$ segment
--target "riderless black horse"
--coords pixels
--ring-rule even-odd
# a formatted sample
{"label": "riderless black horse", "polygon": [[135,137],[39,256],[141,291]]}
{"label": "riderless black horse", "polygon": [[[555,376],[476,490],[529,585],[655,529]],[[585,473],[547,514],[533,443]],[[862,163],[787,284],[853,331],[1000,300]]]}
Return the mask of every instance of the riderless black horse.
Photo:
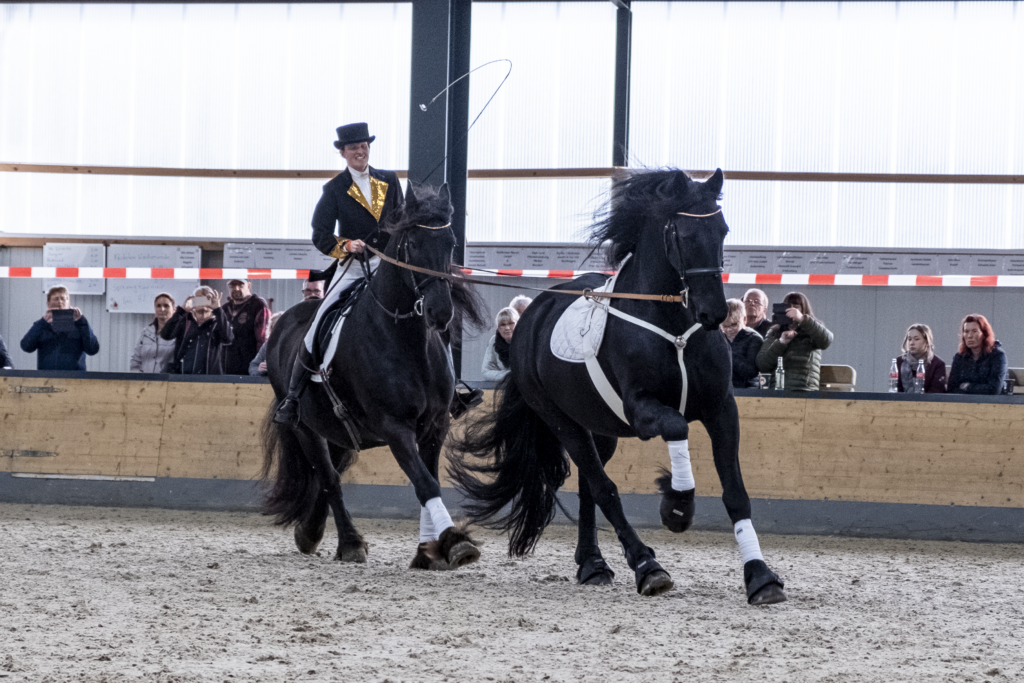
{"label": "riderless black horse", "polygon": [[[610,264],[620,269],[615,292],[657,296],[603,299],[611,308],[597,360],[610,388],[602,396],[585,364],[558,359],[549,348],[556,321],[578,297],[552,292],[541,293],[520,317],[510,346],[511,373],[499,388],[495,411],[477,417],[451,449],[451,474],[467,497],[463,507],[471,519],[508,531],[510,556],[529,554],[555,513],[556,494],[569,473],[566,451],[579,470],[579,534],[576,559],[580,584],[611,584],[613,575],[598,549],[595,503],[613,525],[640,594],[653,595],[672,588],[672,580],[626,520],[617,489],[603,469],[621,437],[662,438],[668,442],[673,472],[659,478],[662,522],[675,533],[688,530],[694,515],[694,487],[688,449],[688,421],[701,420],[712,440],[714,462],[723,488],[723,499],[743,555],[745,584],[751,605],[784,601],[783,582],[765,564],[750,520],[751,509],[738,462],[739,418],[731,383],[731,355],[718,324],[728,315],[722,281],[723,245],[728,229],[717,203],[724,179],[720,169],[705,183],[694,182],[680,170],[640,171],[615,184],[604,218],[593,227],[591,238],[598,243],[611,240]],[[604,285],[607,275],[589,274],[553,289],[586,290]],[[621,396],[620,417],[611,406]],[[685,411],[680,412],[681,393],[685,396]]]}
{"label": "riderless black horse", "polygon": [[436,193],[426,186],[415,190],[410,184],[404,208],[389,230],[392,235],[382,261],[366,288],[350,307],[323,382],[307,387],[299,402],[300,423],[294,428],[272,422],[276,407],[287,393],[289,373],[306,331],[315,314],[318,301],[306,301],[289,309],[275,326],[267,347],[268,374],[276,396],[263,423],[264,460],[263,479],[274,477],[263,508],[281,525],[295,524],[295,541],[301,553],[313,553],[322,539],[329,511],[333,511],[339,537],[336,560],[365,563],[367,547],[344,506],[340,476],[353,463],[359,449],[388,445],[401,468],[412,483],[421,506],[421,541],[412,564],[413,568],[450,568],[476,561],[480,552],[463,528],[454,526],[440,498],[439,456],[450,425],[449,410],[456,384],[449,350],[450,326],[465,323],[473,328],[484,325],[481,300],[459,279],[424,275],[401,265],[451,274],[455,237],[450,227],[451,207],[447,185]]}

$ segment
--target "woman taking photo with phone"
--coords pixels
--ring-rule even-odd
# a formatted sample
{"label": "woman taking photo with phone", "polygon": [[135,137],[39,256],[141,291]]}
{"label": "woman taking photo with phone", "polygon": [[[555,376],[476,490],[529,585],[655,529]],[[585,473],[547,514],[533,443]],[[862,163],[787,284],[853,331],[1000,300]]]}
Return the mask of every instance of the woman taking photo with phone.
{"label": "woman taking photo with phone", "polygon": [[954,356],[947,384],[948,393],[995,395],[1001,393],[1007,374],[1007,360],[999,342],[995,338],[994,331],[984,315],[972,314],[965,317],[961,324],[959,352]]}
{"label": "woman taking photo with phone", "polygon": [[[762,372],[773,373],[781,357],[785,374],[785,389],[795,391],[818,391],[820,378],[821,351],[829,347],[834,336],[814,315],[808,298],[800,292],[791,292],[784,297],[785,312],[773,314],[772,324],[757,356],[758,369]],[[773,376],[772,389],[775,381]]]}
{"label": "woman taking photo with phone", "polygon": [[186,299],[184,307],[179,306],[161,330],[159,335],[166,340],[174,339],[176,343],[174,355],[169,372],[178,374],[223,375],[223,348],[234,340],[231,326],[225,314],[221,309],[221,297],[219,292],[205,286],[197,289],[194,294]]}

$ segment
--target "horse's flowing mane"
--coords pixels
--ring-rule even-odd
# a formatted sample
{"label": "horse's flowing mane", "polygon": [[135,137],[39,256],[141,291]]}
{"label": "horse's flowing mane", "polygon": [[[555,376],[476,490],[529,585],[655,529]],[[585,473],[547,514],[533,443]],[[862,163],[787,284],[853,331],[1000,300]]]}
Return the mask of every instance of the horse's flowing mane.
{"label": "horse's flowing mane", "polygon": [[[432,186],[416,184],[414,188],[416,204],[411,207],[408,200],[402,210],[392,214],[381,229],[391,235],[391,243],[396,243],[403,233],[421,226],[438,227],[450,222],[453,210],[447,191],[441,193]],[[454,277],[451,281],[454,312],[453,323],[459,329],[469,332],[477,332],[484,329],[490,321],[486,306],[479,294],[461,279],[465,275],[453,264],[450,271]],[[455,335],[453,346],[458,346],[462,335]]]}
{"label": "horse's flowing mane", "polygon": [[694,182],[683,171],[675,169],[636,170],[625,178],[614,182],[609,198],[595,214],[595,221],[590,230],[590,243],[600,244],[609,239],[613,244],[607,255],[609,267],[616,268],[627,255],[635,251],[645,224],[649,222],[663,223],[675,213],[686,208],[688,191]]}

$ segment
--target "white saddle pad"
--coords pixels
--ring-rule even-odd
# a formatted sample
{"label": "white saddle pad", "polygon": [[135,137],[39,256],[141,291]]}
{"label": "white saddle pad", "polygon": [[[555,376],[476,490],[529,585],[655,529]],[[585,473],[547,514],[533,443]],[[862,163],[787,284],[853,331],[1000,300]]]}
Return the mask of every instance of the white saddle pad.
{"label": "white saddle pad", "polygon": [[[555,357],[568,362],[581,363],[585,362],[587,357],[593,357],[597,355],[602,342],[608,315],[606,308],[597,302],[581,296],[570,305],[557,321],[552,333],[550,343],[551,352]],[[606,282],[604,286],[594,289],[595,292],[614,292],[617,274]],[[621,272],[625,259],[618,269]]]}

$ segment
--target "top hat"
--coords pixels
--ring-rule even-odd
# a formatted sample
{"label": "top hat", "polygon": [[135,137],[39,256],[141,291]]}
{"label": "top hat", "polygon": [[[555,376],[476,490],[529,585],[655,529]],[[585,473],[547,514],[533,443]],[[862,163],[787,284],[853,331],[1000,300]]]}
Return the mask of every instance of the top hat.
{"label": "top hat", "polygon": [[364,142],[371,143],[375,140],[375,136],[369,135],[367,123],[364,122],[345,125],[337,128],[336,131],[339,139],[333,143],[336,148],[340,150],[346,145]]}

